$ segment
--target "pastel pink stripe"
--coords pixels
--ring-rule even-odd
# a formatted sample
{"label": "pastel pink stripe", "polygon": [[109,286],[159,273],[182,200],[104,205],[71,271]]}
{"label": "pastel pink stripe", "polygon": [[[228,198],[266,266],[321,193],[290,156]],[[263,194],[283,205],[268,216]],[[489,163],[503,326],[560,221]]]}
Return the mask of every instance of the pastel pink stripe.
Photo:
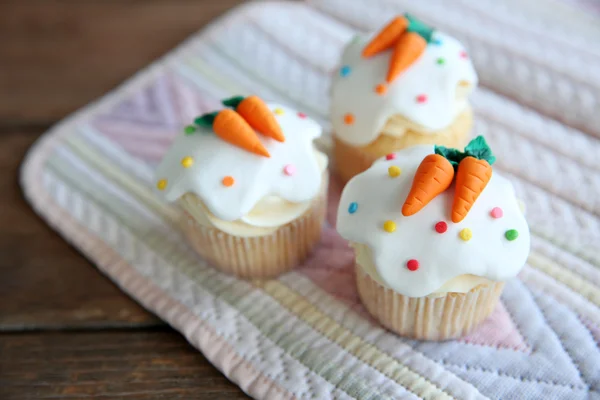
{"label": "pastel pink stripe", "polygon": [[[36,211],[41,215],[57,230],[74,242],[80,250],[88,255],[97,265],[114,279],[122,284],[122,288],[138,299],[144,306],[162,316],[169,315],[169,323],[184,334],[195,347],[200,348],[211,362],[253,397],[269,399],[296,399],[293,395],[257,370],[254,366],[239,356],[232,347],[211,328],[188,310],[142,276],[116,254],[113,249],[94,236],[77,222],[72,216],[55,203],[45,190],[41,177],[46,159],[52,154],[54,143],[66,136],[67,130],[60,130],[54,134],[45,136],[37,142],[27,156],[21,176],[24,193]],[[128,286],[123,284],[129,280]]]}

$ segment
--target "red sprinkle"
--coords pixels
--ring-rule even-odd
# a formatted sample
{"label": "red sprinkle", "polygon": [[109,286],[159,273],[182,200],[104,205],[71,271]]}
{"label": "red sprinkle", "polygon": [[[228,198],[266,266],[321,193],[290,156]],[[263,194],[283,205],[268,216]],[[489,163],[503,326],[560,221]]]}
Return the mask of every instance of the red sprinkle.
{"label": "red sprinkle", "polygon": [[419,266],[419,262],[417,260],[413,259],[412,259],[407,262],[407,267],[410,271],[414,271],[418,270]]}
{"label": "red sprinkle", "polygon": [[446,232],[448,227],[447,228],[447,223],[443,221],[441,221],[435,224],[435,228],[436,232],[441,234]]}
{"label": "red sprinkle", "polygon": [[467,55],[466,51],[461,51],[459,54],[461,58],[467,59],[468,57],[468,53]]}
{"label": "red sprinkle", "polygon": [[417,96],[416,99],[417,102],[422,104],[423,103],[427,102],[428,97],[427,96],[426,94],[421,94]]}
{"label": "red sprinkle", "polygon": [[299,112],[297,113],[298,117],[303,119],[307,117],[307,115],[305,113]]}
{"label": "red sprinkle", "polygon": [[386,160],[392,160],[396,159],[396,155],[395,153],[391,153],[386,155]]}

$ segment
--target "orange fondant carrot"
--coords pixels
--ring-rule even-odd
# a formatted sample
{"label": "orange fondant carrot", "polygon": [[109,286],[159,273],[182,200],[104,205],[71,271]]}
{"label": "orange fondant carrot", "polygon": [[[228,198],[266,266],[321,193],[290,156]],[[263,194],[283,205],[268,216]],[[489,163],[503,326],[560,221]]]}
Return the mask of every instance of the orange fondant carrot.
{"label": "orange fondant carrot", "polygon": [[262,99],[257,96],[249,96],[242,100],[235,108],[238,113],[246,120],[251,127],[263,134],[281,142],[285,141],[284,135],[280,126],[272,112]]}
{"label": "orange fondant carrot", "polygon": [[488,161],[470,156],[466,156],[459,164],[456,176],[456,186],[452,208],[451,218],[454,223],[458,223],[464,219],[475,202],[490,180],[492,175],[492,168]]}
{"label": "orange fondant carrot", "polygon": [[438,195],[444,191],[451,185],[454,175],[454,169],[450,161],[443,156],[438,154],[430,154],[423,159],[418,168],[413,179],[412,187],[402,207],[402,214],[405,216],[411,216],[419,211]]}
{"label": "orange fondant carrot", "polygon": [[371,57],[379,53],[392,47],[396,41],[405,31],[410,23],[404,16],[398,16],[385,26],[368,44],[363,50],[362,56],[366,58]]}
{"label": "orange fondant carrot", "polygon": [[388,69],[387,82],[390,83],[400,74],[416,61],[422,54],[424,52],[427,45],[427,41],[417,33],[413,32],[405,32],[400,37],[394,46]]}
{"label": "orange fondant carrot", "polygon": [[262,144],[255,132],[242,116],[235,111],[229,109],[225,109],[218,112],[213,123],[213,130],[217,136],[226,141],[241,148],[265,157],[270,157],[270,154]]}

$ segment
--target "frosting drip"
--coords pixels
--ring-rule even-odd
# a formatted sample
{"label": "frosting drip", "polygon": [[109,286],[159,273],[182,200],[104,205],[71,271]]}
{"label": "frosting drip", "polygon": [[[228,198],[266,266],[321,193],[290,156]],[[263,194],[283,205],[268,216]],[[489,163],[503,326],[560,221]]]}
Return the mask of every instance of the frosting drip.
{"label": "frosting drip", "polygon": [[[466,293],[478,286],[483,284],[487,284],[490,282],[488,279],[469,274],[465,274],[452,278],[428,296],[433,297],[440,297],[445,295],[448,293]],[[386,284],[377,272],[377,269],[374,264],[371,250],[367,246],[356,243],[351,244],[355,251],[357,264],[377,282],[385,286]]]}
{"label": "frosting drip", "polygon": [[[277,196],[267,196],[258,202],[250,212],[238,220],[232,221],[224,221],[213,215],[194,193],[187,193],[180,200],[181,205],[196,222],[204,226],[212,226],[229,234],[240,237],[250,237],[268,235],[284,225],[300,217],[309,210],[313,200],[298,203],[294,203]],[[327,157],[319,151],[314,152],[322,172],[326,174],[327,162]],[[321,191],[326,189],[327,176],[324,175]]]}
{"label": "frosting drip", "polygon": [[[451,279],[464,275],[472,275],[495,281],[504,281],[517,275],[525,263],[530,249],[529,229],[510,182],[495,171],[487,185],[465,218],[459,223],[451,222],[450,215],[454,192],[454,185],[436,197],[420,211],[409,217],[402,216],[402,205],[409,193],[416,170],[423,159],[434,152],[433,146],[413,146],[397,153],[392,157],[380,159],[370,169],[354,177],[343,190],[338,214],[337,228],[342,237],[352,242],[367,246],[371,250],[373,263],[378,275],[385,285],[402,294],[412,297],[426,296],[437,291]],[[395,176],[390,175],[392,165],[402,172]],[[495,208],[501,209],[503,213],[493,212]]]}
{"label": "frosting drip", "polygon": [[390,49],[368,59],[361,57],[362,50],[372,37],[359,36],[346,47],[342,56],[340,71],[334,76],[332,85],[331,116],[335,134],[342,140],[355,146],[366,145],[375,140],[390,117],[397,115],[405,117],[417,125],[423,133],[428,133],[448,127],[453,121],[468,105],[467,97],[477,84],[477,76],[472,64],[463,46],[455,38],[436,31],[424,54],[382,91],[380,85],[384,84],[391,55]]}

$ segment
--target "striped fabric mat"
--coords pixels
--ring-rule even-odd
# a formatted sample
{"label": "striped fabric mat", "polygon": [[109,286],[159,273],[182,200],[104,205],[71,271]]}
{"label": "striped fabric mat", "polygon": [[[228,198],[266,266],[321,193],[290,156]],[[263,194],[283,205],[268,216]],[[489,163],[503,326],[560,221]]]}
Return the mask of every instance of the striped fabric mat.
{"label": "striped fabric mat", "polygon": [[[600,398],[600,114],[598,110],[600,95],[600,25],[591,12],[584,13],[573,4],[546,1],[538,14],[539,1],[460,0],[450,7],[442,0],[423,2],[404,0],[316,0],[305,3],[252,3],[234,10],[97,102],[82,109],[52,129],[31,150],[22,169],[22,187],[34,210],[131,296],[173,326],[241,388],[255,398],[418,399],[575,399]],[[533,235],[531,258],[519,278],[508,282],[500,304],[491,317],[474,333],[458,341],[428,343],[402,339],[380,328],[363,310],[356,293],[352,271],[353,255],[332,227],[341,186],[333,176],[327,226],[316,254],[302,267],[273,281],[244,282],[215,271],[191,251],[176,226],[179,210],[156,199],[151,192],[153,169],[171,141],[194,116],[218,107],[218,100],[234,94],[254,94],[289,105],[312,116],[328,130],[328,83],[344,43],[357,31],[374,29],[393,15],[408,11],[465,42],[483,81],[473,99],[477,132],[485,134],[498,156],[498,167],[513,181],[526,206]]]}

